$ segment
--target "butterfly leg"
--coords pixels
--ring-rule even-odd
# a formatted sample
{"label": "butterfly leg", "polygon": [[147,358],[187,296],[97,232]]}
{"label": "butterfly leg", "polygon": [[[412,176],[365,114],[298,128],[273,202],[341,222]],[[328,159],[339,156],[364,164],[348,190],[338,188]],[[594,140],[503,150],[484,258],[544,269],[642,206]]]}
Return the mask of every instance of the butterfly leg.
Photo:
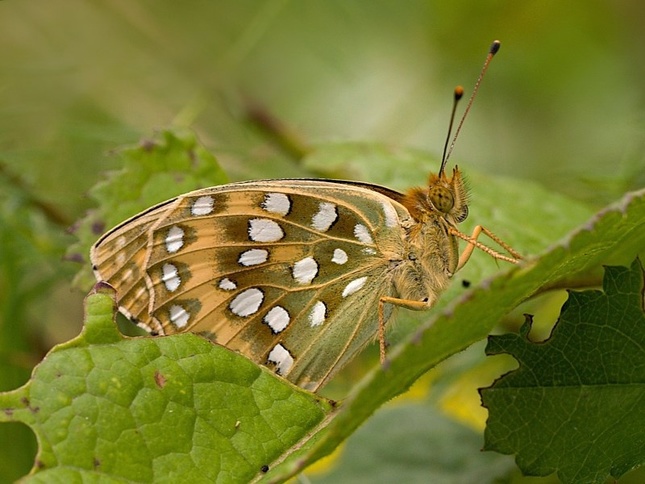
{"label": "butterfly leg", "polygon": [[[469,236],[451,228],[449,233],[469,242],[459,259],[457,271],[461,269],[468,261],[475,247],[487,253],[496,259],[503,260],[508,262],[517,264],[522,256],[488,229],[478,224],[474,229],[472,235]],[[483,233],[506,250],[512,257],[506,256],[486,246],[476,239]]]}
{"label": "butterfly leg", "polygon": [[387,296],[383,296],[379,299],[378,312],[379,323],[378,332],[380,359],[381,364],[385,364],[386,354],[385,326],[384,305],[386,304],[390,304],[408,309],[420,311],[430,309],[428,308],[432,305],[425,301],[418,301],[403,299]]}

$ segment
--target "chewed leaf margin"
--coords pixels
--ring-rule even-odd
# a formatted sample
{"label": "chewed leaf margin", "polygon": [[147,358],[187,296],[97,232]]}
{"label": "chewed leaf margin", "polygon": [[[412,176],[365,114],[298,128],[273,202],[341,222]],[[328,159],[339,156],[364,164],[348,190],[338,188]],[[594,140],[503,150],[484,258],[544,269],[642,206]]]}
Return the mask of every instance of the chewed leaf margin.
{"label": "chewed leaf margin", "polygon": [[490,336],[486,352],[490,355],[508,353],[518,361],[520,367],[498,379],[491,387],[481,390],[482,402],[489,411],[489,418],[485,434],[485,449],[515,455],[517,464],[526,475],[543,476],[555,472],[564,483],[601,483],[610,477],[616,479],[645,462],[645,393],[645,314],[644,310],[645,278],[640,260],[636,259],[629,268],[614,266],[606,266],[602,290],[571,291],[550,337],[545,342],[533,343],[528,338],[532,320],[528,318],[519,335],[513,334]]}

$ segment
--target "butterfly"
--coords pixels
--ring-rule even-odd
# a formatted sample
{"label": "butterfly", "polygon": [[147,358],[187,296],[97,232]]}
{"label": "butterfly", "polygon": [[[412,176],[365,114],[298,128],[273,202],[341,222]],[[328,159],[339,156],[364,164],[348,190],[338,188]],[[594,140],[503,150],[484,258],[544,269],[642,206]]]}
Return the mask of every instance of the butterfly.
{"label": "butterfly", "polygon": [[[395,306],[416,310],[429,310],[476,247],[501,260],[517,263],[521,256],[485,227],[477,226],[471,236],[463,233],[456,227],[468,217],[468,194],[460,169],[455,166],[450,176],[446,172],[446,149],[438,174],[430,174],[427,186],[402,193],[370,183],[321,179],[280,179],[233,183],[189,192],[157,205],[115,227],[99,239],[91,249],[91,259],[96,277],[116,287],[119,309],[134,322],[157,336],[186,331],[197,333],[270,368],[293,383],[315,392],[376,336],[380,344],[381,360],[385,359],[385,326]],[[495,251],[477,240],[483,232],[509,252],[508,256]],[[458,239],[468,242],[465,250],[459,254]]]}

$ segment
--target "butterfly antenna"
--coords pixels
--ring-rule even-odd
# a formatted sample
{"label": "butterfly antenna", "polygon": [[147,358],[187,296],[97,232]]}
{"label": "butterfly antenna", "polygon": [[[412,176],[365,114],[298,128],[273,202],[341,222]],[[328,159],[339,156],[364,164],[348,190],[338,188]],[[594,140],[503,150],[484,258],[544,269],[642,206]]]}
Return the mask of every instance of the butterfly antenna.
{"label": "butterfly antenna", "polygon": [[[454,148],[455,143],[458,137],[464,122],[469,112],[479,88],[482,80],[494,55],[498,52],[501,44],[497,39],[492,44],[476,83],[470,98],[456,130],[455,134],[451,141],[450,146],[446,154],[442,158],[442,163],[440,171],[440,177],[448,160]],[[454,110],[453,115],[454,117]]]}
{"label": "butterfly antenna", "polygon": [[439,177],[442,178],[447,159],[446,154],[451,135],[458,103],[463,96],[464,92],[463,87],[457,86],[455,89],[452,110],[451,115],[449,123],[448,131],[445,142],[442,155],[442,160],[439,172]]}

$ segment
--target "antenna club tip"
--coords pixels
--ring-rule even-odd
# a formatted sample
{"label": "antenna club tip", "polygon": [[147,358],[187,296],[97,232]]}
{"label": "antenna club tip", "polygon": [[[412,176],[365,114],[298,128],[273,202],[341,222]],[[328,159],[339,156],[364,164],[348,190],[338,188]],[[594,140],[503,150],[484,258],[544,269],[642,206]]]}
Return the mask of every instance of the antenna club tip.
{"label": "antenna club tip", "polygon": [[457,101],[461,99],[463,97],[464,93],[464,88],[461,86],[457,86],[454,91],[454,97],[455,101]]}
{"label": "antenna club tip", "polygon": [[494,40],[490,48],[489,52],[491,55],[495,55],[499,50],[501,45],[501,42],[498,40]]}

